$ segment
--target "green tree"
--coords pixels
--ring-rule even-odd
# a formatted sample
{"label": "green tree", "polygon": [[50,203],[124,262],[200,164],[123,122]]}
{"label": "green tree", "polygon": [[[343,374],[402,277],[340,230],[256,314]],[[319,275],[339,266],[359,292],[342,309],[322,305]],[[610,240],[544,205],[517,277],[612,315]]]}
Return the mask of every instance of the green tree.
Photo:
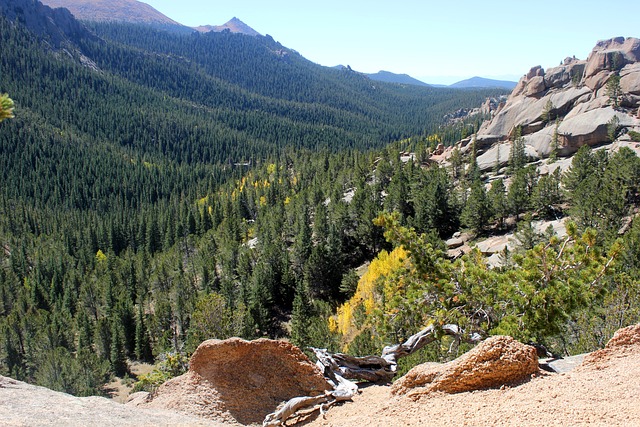
{"label": "green tree", "polygon": [[532,196],[532,204],[535,210],[543,217],[552,218],[559,213],[559,206],[563,201],[563,192],[561,188],[561,178],[560,169],[558,168],[551,174],[540,177],[535,186]]}
{"label": "green tree", "polygon": [[461,222],[479,234],[481,233],[486,225],[488,220],[492,215],[490,202],[487,197],[486,191],[484,185],[480,180],[476,180],[472,185],[469,196],[461,214]]}
{"label": "green tree", "polygon": [[500,178],[492,182],[491,187],[487,195],[493,216],[498,222],[499,228],[503,228],[505,220],[509,213],[509,207],[506,195],[506,191],[503,179]]}
{"label": "green tree", "polygon": [[111,326],[111,341],[110,354],[109,358],[111,363],[112,370],[116,376],[123,377],[128,371],[128,366],[125,351],[125,341],[124,334],[122,327],[117,320],[113,320]]}
{"label": "green tree", "polygon": [[554,237],[546,243],[542,243],[523,253],[513,255],[513,265],[504,269],[489,269],[483,256],[477,250],[454,261],[449,260],[427,243],[425,235],[417,235],[415,231],[399,226],[397,214],[378,217],[377,223],[385,227],[385,236],[397,245],[403,246],[410,254],[405,264],[392,274],[386,276],[380,286],[393,286],[398,283],[403,284],[390,301],[385,301],[381,311],[391,315],[382,317],[381,321],[390,329],[408,334],[414,333],[428,324],[454,324],[459,326],[466,336],[477,333],[483,336],[494,334],[507,334],[524,341],[545,342],[561,333],[570,317],[593,302],[611,273],[616,259],[620,257],[622,247],[619,241],[614,243],[606,251],[597,246],[596,231],[590,230],[580,235],[574,223],[567,224],[568,237],[562,240]]}
{"label": "green tree", "polygon": [[620,76],[617,74],[613,74],[608,80],[606,84],[605,93],[609,99],[609,104],[616,108],[619,107],[620,101],[620,97],[623,93],[620,84]]}
{"label": "green tree", "polygon": [[525,148],[525,142],[524,138],[521,133],[521,127],[519,126],[515,128],[509,159],[509,174],[514,175],[525,166],[527,162],[527,158]]}
{"label": "green tree", "polygon": [[541,117],[541,118],[544,123],[548,123],[555,118],[553,116],[553,111],[555,108],[550,98],[549,98],[545,104]]}
{"label": "green tree", "polygon": [[519,169],[515,174],[509,187],[507,196],[507,200],[511,213],[517,217],[522,213],[529,209],[532,194],[535,183],[536,172],[535,167],[528,167],[523,169]]}
{"label": "green tree", "polygon": [[204,341],[210,339],[225,339],[236,336],[240,336],[244,330],[245,310],[242,304],[234,309],[230,308],[224,298],[220,295],[216,293],[212,293],[199,299],[192,314],[188,335],[186,349],[187,353],[191,353]]}

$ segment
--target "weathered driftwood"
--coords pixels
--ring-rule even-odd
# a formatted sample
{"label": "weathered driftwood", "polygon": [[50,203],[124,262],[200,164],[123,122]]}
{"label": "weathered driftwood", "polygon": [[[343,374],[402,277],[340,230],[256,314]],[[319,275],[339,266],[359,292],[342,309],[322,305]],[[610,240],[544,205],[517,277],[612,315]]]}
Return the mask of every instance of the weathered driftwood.
{"label": "weathered driftwood", "polygon": [[325,392],[325,394],[313,397],[297,397],[293,398],[280,407],[276,412],[267,415],[263,423],[263,427],[274,427],[283,425],[287,420],[297,414],[303,409],[309,413],[319,410],[323,413],[331,406],[342,401],[349,400],[358,392],[358,388],[356,384],[343,378],[338,375],[333,375],[333,379],[329,382],[334,386],[334,390]]}
{"label": "weathered driftwood", "polygon": [[[399,344],[385,347],[381,356],[375,356],[355,357],[341,353],[331,354],[325,349],[311,348],[318,360],[317,364],[335,390],[316,397],[297,397],[290,400],[277,411],[268,415],[263,422],[264,427],[271,427],[283,425],[287,420],[301,410],[325,410],[330,406],[340,401],[349,400],[358,392],[358,385],[349,380],[363,380],[373,382],[390,382],[396,374],[398,360],[415,352],[437,339],[435,326],[431,325]],[[455,325],[445,325],[440,328],[443,333],[454,336],[459,339],[462,335],[460,328]],[[468,341],[475,342],[480,341],[481,336],[474,334]]]}

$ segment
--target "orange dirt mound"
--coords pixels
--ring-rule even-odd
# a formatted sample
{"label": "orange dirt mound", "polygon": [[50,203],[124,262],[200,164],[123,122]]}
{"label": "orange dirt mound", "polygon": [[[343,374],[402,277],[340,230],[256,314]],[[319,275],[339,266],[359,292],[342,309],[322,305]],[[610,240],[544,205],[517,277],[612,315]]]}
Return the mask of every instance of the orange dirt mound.
{"label": "orange dirt mound", "polygon": [[456,393],[500,386],[528,379],[538,371],[538,361],[535,349],[506,336],[495,336],[489,338],[462,356],[448,363],[440,365],[428,364],[416,366],[403,377],[396,381],[391,389],[394,394],[409,394],[415,397],[434,392]]}

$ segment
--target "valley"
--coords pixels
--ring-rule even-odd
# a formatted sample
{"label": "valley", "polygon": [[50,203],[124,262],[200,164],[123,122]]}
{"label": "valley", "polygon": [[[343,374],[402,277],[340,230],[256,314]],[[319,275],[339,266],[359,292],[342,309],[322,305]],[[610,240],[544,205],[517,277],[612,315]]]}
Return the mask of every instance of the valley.
{"label": "valley", "polygon": [[[29,0],[0,0],[0,92],[13,100],[13,115],[0,122],[0,375],[81,397],[107,394],[104,385],[116,378],[139,391],[155,392],[164,383],[187,372],[189,359],[204,340],[232,338],[285,340],[302,349],[316,347],[358,356],[380,354],[385,346],[401,342],[429,325],[434,325],[434,342],[398,361],[396,379],[423,362],[447,362],[471,349],[477,337],[507,335],[525,343],[541,344],[557,357],[592,352],[603,347],[619,328],[640,322],[640,223],[637,218],[640,195],[640,39],[619,37],[598,42],[584,61],[571,56],[554,68],[534,67],[514,86],[447,88],[420,85],[403,75],[401,83],[375,80],[348,67],[323,67],[235,19],[222,28],[189,29],[132,1],[96,3],[118,17],[137,7],[141,17],[124,22],[93,14],[79,16]],[[400,425],[385,392],[373,387],[361,395],[385,407],[378,424]],[[354,426],[363,421],[347,404],[337,410]],[[416,418],[406,425],[420,425],[419,407],[407,402]],[[459,334],[444,334],[444,325],[456,324]],[[130,367],[143,363],[154,366],[137,374]],[[545,388],[539,380],[522,387]],[[577,375],[573,389],[587,380]],[[46,1],[49,5],[85,3]]]}

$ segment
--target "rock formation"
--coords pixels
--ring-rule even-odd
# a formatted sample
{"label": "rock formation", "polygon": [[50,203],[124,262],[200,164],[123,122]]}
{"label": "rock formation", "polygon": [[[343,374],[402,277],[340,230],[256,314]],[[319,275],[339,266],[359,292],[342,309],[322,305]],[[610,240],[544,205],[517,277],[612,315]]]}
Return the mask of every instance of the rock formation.
{"label": "rock formation", "polygon": [[535,348],[522,344],[508,336],[494,336],[489,338],[464,355],[448,363],[442,365],[430,363],[417,366],[393,384],[392,393],[401,395],[406,394],[410,397],[418,397],[435,392],[456,393],[474,390],[497,387],[529,379],[533,373],[538,372],[538,360]]}
{"label": "rock formation", "polygon": [[6,377],[0,375],[0,425],[5,426],[27,427],[48,426],[82,427],[91,426],[96,427],[109,426],[128,427],[151,426],[227,427],[227,424],[199,418],[192,414],[181,414],[161,408],[141,409],[123,405],[107,398],[94,396],[88,397],[78,397],[29,384]]}
{"label": "rock formation", "polygon": [[242,424],[261,423],[267,414],[273,412],[280,403],[297,396],[313,396],[318,395],[331,388],[318,368],[295,346],[286,342],[263,339],[248,341],[236,338],[225,340],[211,340],[203,342],[192,356],[188,372],[163,384],[153,395],[135,397],[129,404],[145,407],[154,407],[170,409],[218,421],[229,422],[238,422]]}
{"label": "rock formation", "polygon": [[[579,147],[586,144],[592,146],[609,143],[608,125],[616,116],[621,130],[640,130],[638,115],[640,108],[640,39],[622,37],[598,42],[586,61],[567,57],[560,66],[545,70],[538,66],[534,67],[522,77],[505,103],[490,121],[484,122],[477,134],[476,147],[479,151],[478,163],[481,170],[486,171],[507,163],[512,140],[518,126],[525,141],[527,155],[534,159],[547,158],[554,149],[561,156],[568,156],[576,152]],[[613,108],[607,88],[607,81],[616,74],[620,77],[620,95],[617,100],[619,105]],[[470,144],[468,139],[460,142],[462,152],[468,151]]]}

